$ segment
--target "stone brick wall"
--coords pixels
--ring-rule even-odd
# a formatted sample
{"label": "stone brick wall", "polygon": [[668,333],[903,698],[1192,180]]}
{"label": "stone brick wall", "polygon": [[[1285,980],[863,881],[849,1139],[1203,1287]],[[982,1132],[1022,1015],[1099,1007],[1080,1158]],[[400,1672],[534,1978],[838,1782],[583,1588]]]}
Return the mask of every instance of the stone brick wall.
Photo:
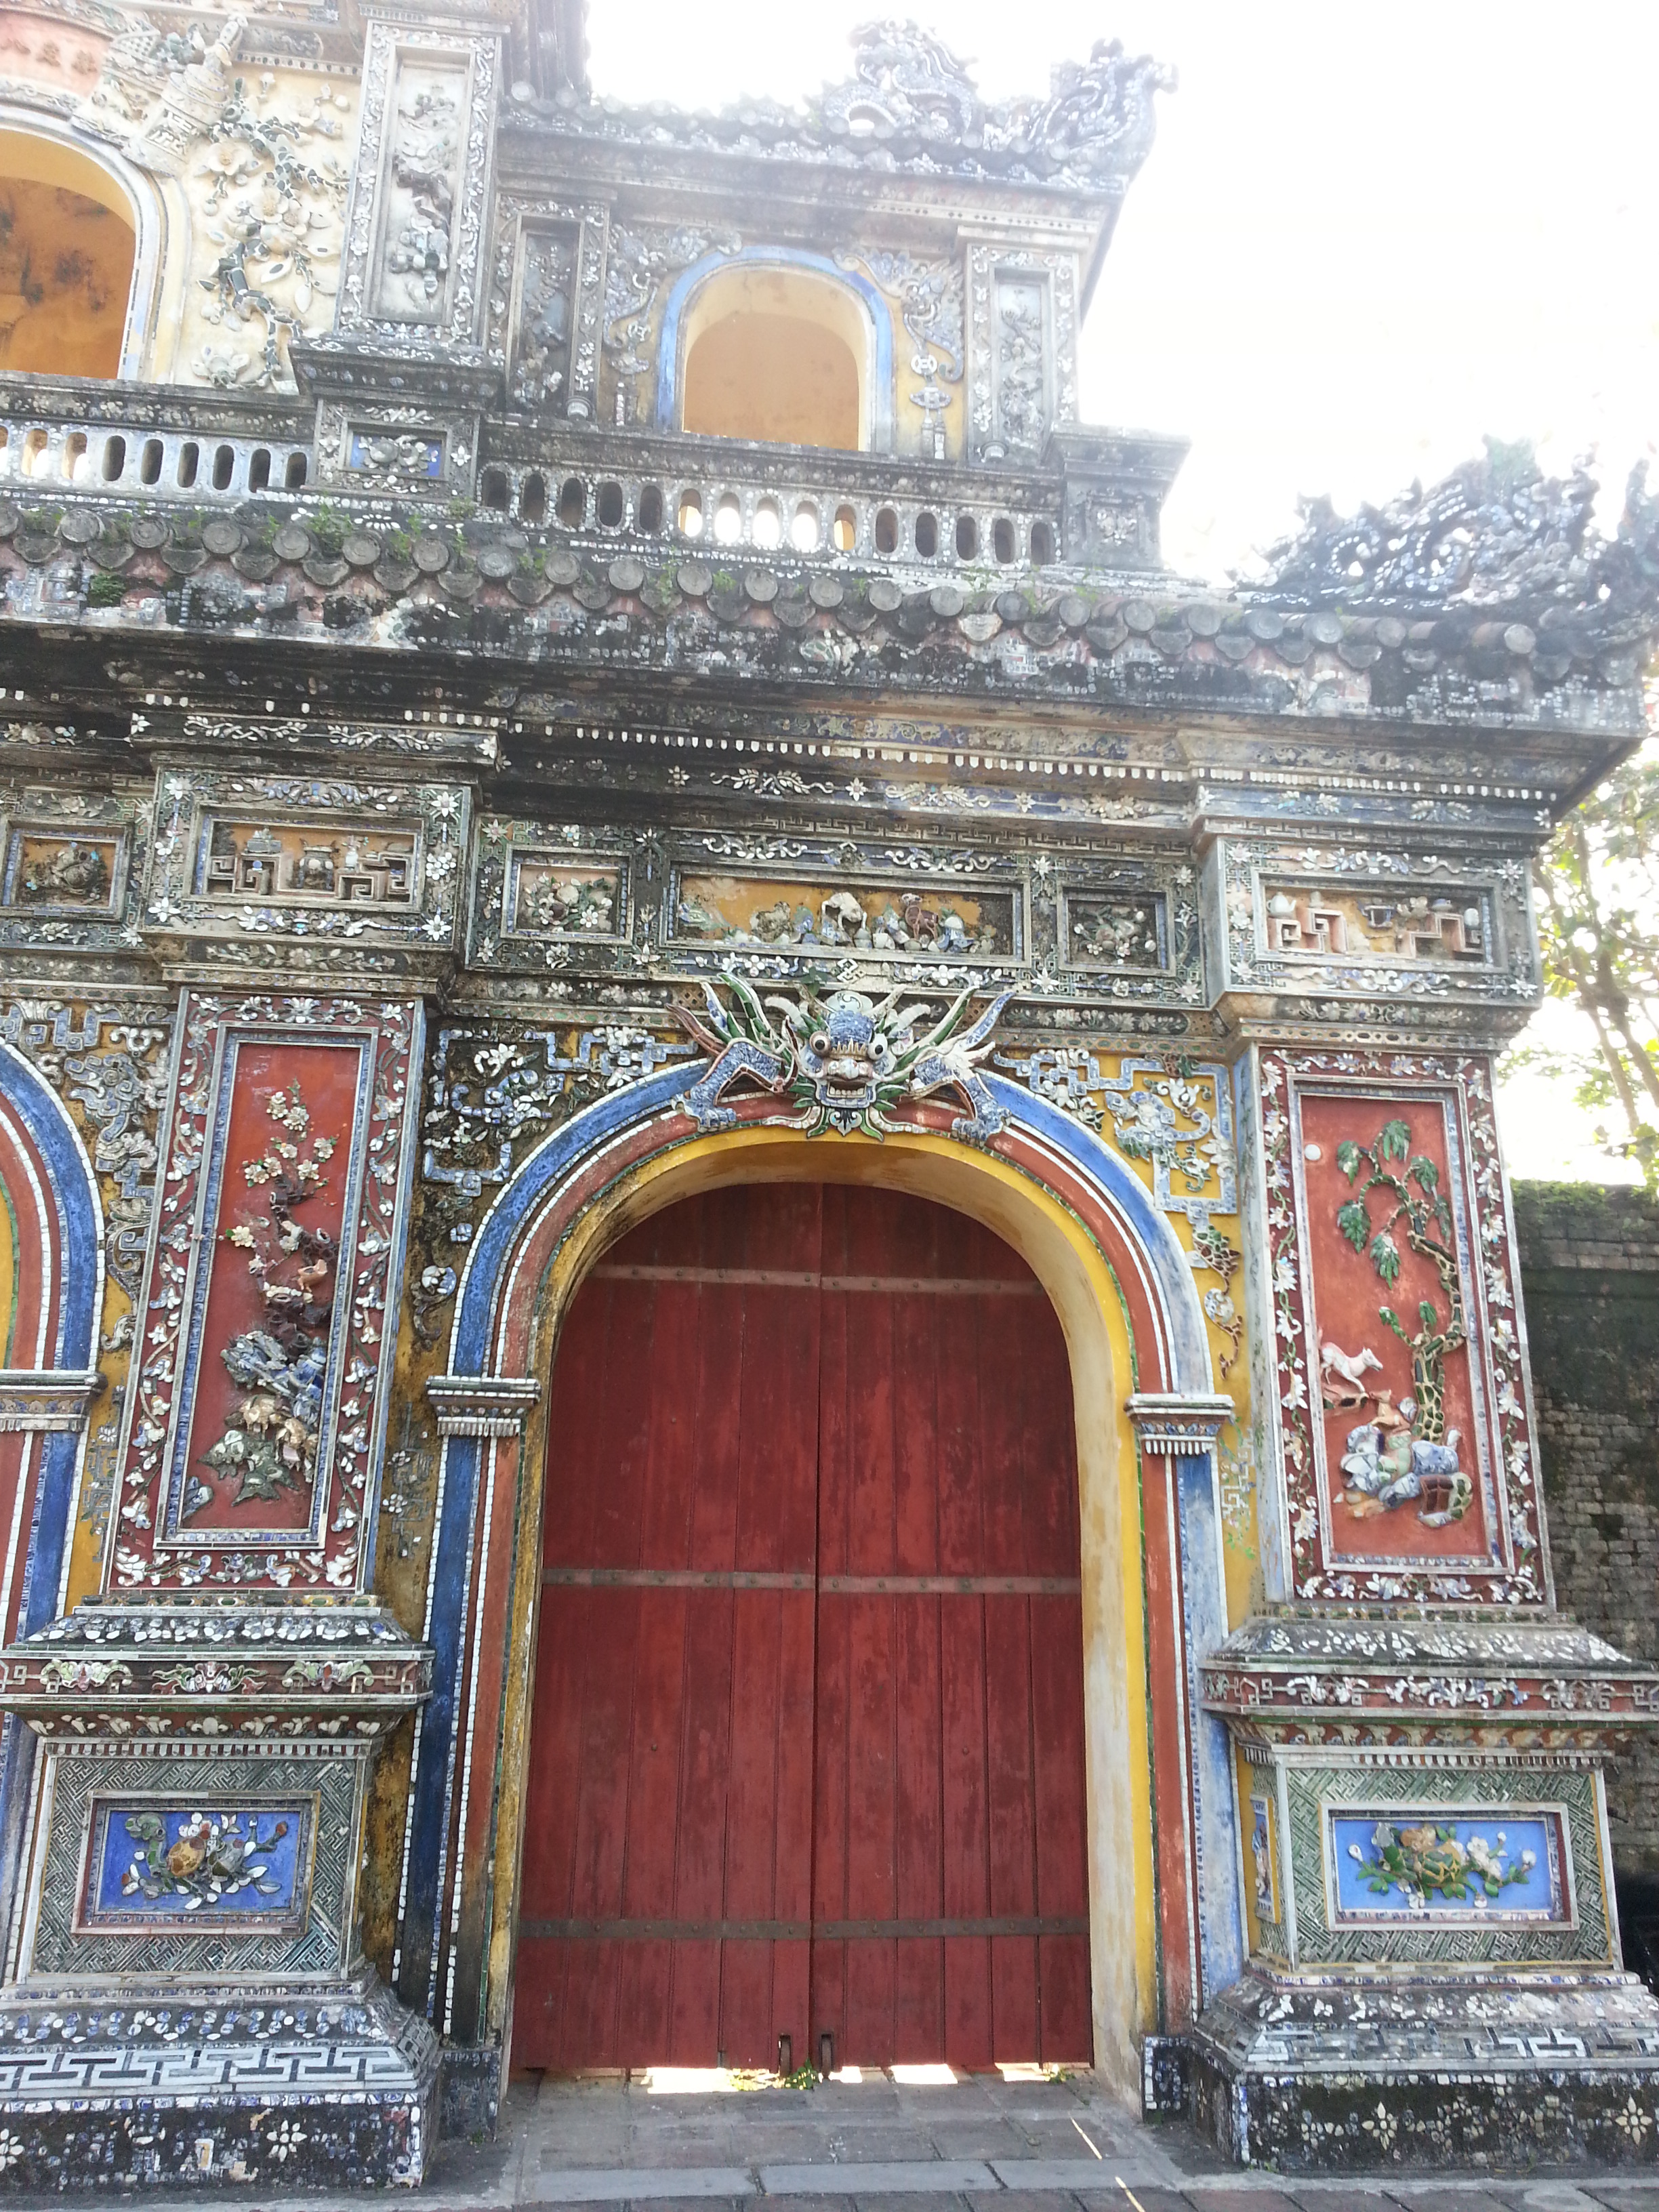
{"label": "stone brick wall", "polygon": [[[1626,1188],[1521,1182],[1513,1188],[1526,1313],[1541,1440],[1547,1510],[1558,1600],[1562,1608],[1631,1655],[1659,1661],[1659,1201]],[[1632,1965],[1659,1935],[1659,1743],[1623,1762],[1608,1781],[1611,1830]]]}

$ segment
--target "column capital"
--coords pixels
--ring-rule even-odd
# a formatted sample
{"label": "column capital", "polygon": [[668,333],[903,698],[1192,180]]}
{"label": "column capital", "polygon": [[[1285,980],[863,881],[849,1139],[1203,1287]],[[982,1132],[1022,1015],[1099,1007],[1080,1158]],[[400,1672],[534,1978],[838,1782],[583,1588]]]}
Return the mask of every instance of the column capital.
{"label": "column capital", "polygon": [[0,1434],[23,1431],[78,1431],[85,1424],[92,1404],[106,1385],[100,1371],[0,1370]]}
{"label": "column capital", "polygon": [[443,1437],[521,1437],[528,1413],[540,1399],[541,1383],[536,1377],[443,1375],[429,1376],[426,1385],[428,1397],[437,1414],[439,1432]]}
{"label": "column capital", "polygon": [[1147,1455],[1197,1458],[1212,1450],[1221,1426],[1237,1417],[1233,1401],[1222,1395],[1194,1393],[1135,1393],[1126,1401],[1126,1407],[1135,1427],[1141,1450]]}

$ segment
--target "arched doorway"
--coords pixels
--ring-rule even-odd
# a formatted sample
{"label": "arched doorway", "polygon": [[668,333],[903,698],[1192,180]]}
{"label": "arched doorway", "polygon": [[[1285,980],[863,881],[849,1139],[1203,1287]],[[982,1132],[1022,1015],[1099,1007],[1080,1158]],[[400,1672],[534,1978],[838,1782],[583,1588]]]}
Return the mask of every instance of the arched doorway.
{"label": "arched doorway", "polygon": [[427,1382],[441,1427],[440,1504],[423,1621],[434,1677],[406,1767],[382,1770],[404,1833],[393,1984],[403,2002],[435,2019],[455,2048],[514,2049],[516,1970],[546,1476],[564,1449],[548,1421],[544,1389],[562,1325],[590,1269],[624,1233],[684,1196],[750,1182],[878,1186],[939,1201],[993,1230],[1029,1262],[1060,1317],[1069,1358],[1079,1491],[1092,2020],[1095,2063],[1128,2095],[1139,2093],[1143,2036],[1194,2016],[1201,1989],[1227,1986],[1242,1955],[1238,1837],[1224,1730],[1194,1719],[1197,1656],[1225,1634],[1213,1450],[1140,1447],[1129,1406],[1201,1413],[1215,1405],[1205,1323],[1188,1256],[1135,1170],[1078,1118],[997,1074],[985,1082],[1008,1126],[988,1147],[959,1141],[949,1104],[920,1101],[902,1134],[817,1142],[769,1121],[769,1099],[743,1103],[734,1127],[710,1134],[683,1105],[705,1064],[674,1060],[576,1112],[529,1153],[469,1243],[443,1373]]}
{"label": "arched doorway", "polygon": [[1068,1354],[1058,1318],[1036,1278],[1011,1246],[965,1215],[887,1188],[746,1183],[679,1200],[623,1237],[587,1276],[564,1323],[552,1382],[539,1631],[515,1972],[514,2064],[552,2067],[804,2063],[830,2035],[838,2063],[1090,2061],[1091,2051],[1079,1483]]}

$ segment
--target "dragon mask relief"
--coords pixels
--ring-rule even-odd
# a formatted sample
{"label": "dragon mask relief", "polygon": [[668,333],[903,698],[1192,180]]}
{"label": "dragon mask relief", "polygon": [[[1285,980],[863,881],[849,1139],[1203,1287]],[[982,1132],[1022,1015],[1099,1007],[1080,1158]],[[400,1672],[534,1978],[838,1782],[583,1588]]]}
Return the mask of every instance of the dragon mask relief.
{"label": "dragon mask relief", "polygon": [[933,1005],[903,1000],[902,988],[878,1000],[853,989],[817,990],[808,985],[796,996],[771,995],[763,1002],[751,988],[729,974],[723,976],[729,1006],[705,982],[705,1011],[681,1010],[686,1029],[712,1058],[707,1073],[685,1093],[685,1103],[703,1131],[728,1128],[738,1119],[735,1108],[720,1102],[738,1085],[788,1102],[764,1121],[799,1128],[805,1135],[866,1133],[878,1138],[905,1127],[893,1115],[904,1102],[953,1091],[969,1109],[952,1122],[953,1134],[967,1142],[986,1145],[1006,1127],[1006,1115],[995,1103],[977,1064],[991,1051],[992,1033],[1012,994],[1000,994],[970,1022],[968,1011],[972,992],[963,992],[940,1017]]}

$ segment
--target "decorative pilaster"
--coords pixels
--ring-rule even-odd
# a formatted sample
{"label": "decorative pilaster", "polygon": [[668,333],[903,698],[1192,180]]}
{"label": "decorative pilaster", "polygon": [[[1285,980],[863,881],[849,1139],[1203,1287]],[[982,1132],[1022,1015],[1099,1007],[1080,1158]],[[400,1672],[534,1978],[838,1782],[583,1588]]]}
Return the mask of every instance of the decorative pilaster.
{"label": "decorative pilaster", "polygon": [[[368,1765],[383,1737],[429,1694],[430,1656],[368,1595],[415,1130],[422,1010],[409,1001],[185,993],[103,1591],[0,1654],[0,1707],[22,1717],[40,1747],[33,1828],[0,2012],[0,2121],[24,2147],[6,2176],[13,2186],[57,2187],[66,2172],[159,2181],[420,2179],[434,2128],[436,2040],[380,1987],[357,1935]],[[50,1427],[76,1419],[95,1377],[0,1376],[0,1419]],[[363,871],[412,865],[384,830]],[[135,2001],[111,2004],[116,1976]]]}
{"label": "decorative pilaster", "polygon": [[[1238,1415],[1231,1398],[1209,1393],[1136,1393],[1126,1401],[1146,1467],[1142,1516],[1164,1520],[1177,1586],[1160,1611],[1173,1623],[1177,1647],[1172,1655],[1188,1723],[1183,1735],[1191,1747],[1190,1771],[1184,1778],[1192,1805],[1187,1844],[1194,1912],[1196,1958],[1191,1962],[1191,2003],[1196,2012],[1233,1979],[1243,1964],[1236,1798],[1224,1728],[1203,1709],[1199,1670],[1202,1659],[1225,1642],[1228,1626],[1215,1452],[1219,1431]],[[1149,1597],[1158,1595],[1152,1587],[1158,1546],[1148,1543]],[[1163,1497],[1156,1490],[1161,1468]]]}
{"label": "decorative pilaster", "polygon": [[[1472,1051],[1262,1045],[1251,1052],[1239,1084],[1255,1384],[1272,1460],[1261,1504],[1276,1602],[1206,1652],[1198,1672],[1203,1711],[1231,1736],[1244,1816],[1250,1963],[1190,2033],[1185,2100],[1204,2129],[1242,2161],[1328,2167],[1393,2159],[1526,2158],[1546,2125],[1553,2155],[1640,2155],[1659,2077],[1659,2004],[1621,1967],[1601,1771],[1634,1729],[1659,1725],[1659,1678],[1553,1613],[1518,1279],[1487,1057]],[[1284,855],[1262,845],[1226,894],[1233,979],[1298,991],[1365,945],[1447,1006],[1493,988],[1492,968],[1525,961],[1501,877],[1463,876],[1455,891],[1353,890],[1339,878],[1275,873]],[[1550,2103],[1541,2123],[1535,2108],[1540,2065],[1549,2069]]]}

